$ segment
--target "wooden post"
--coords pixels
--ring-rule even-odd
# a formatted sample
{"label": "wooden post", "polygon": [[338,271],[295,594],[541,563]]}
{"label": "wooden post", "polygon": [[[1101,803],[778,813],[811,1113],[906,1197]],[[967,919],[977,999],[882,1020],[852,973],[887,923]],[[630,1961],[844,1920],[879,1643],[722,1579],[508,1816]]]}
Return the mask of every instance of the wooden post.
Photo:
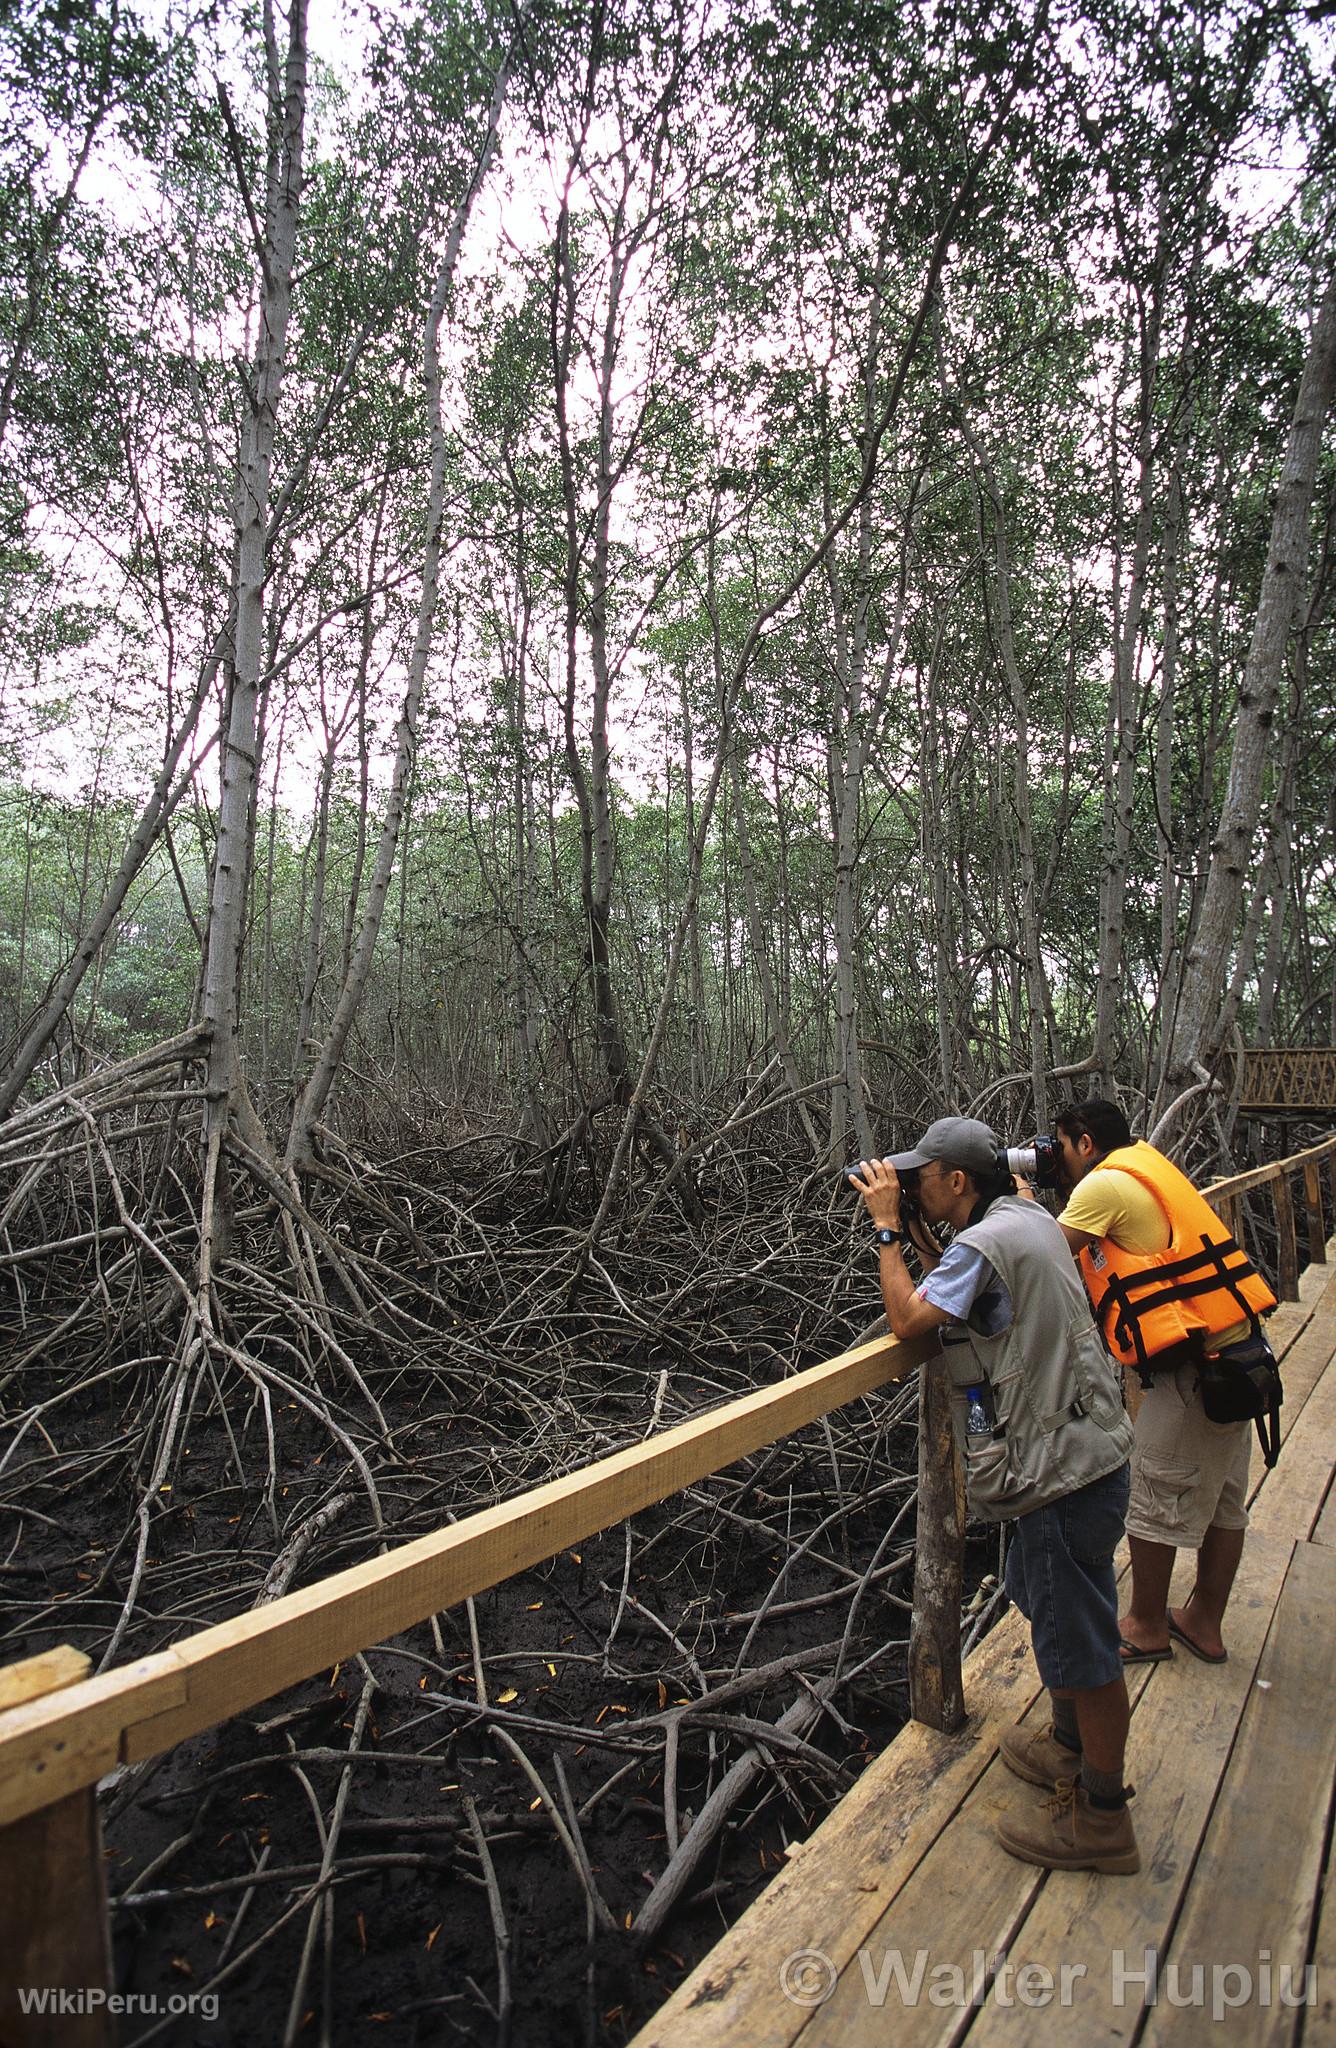
{"label": "wooden post", "polygon": [[1326,1263],[1326,1234],[1320,1175],[1318,1161],[1309,1159],[1304,1165],[1305,1198],[1307,1213],[1307,1229],[1310,1263]]}
{"label": "wooden post", "polygon": [[1277,1253],[1277,1291],[1282,1300],[1298,1300],[1298,1271],[1297,1244],[1293,1200],[1287,1172],[1282,1169],[1271,1182],[1278,1238]]}
{"label": "wooden post", "polygon": [[941,1355],[924,1360],[920,1370],[919,1443],[916,1552],[909,1657],[910,1706],[913,1719],[947,1732],[960,1726],[965,1718],[961,1664],[961,1622],[965,1504],[963,1473],[951,1419],[950,1384]]}
{"label": "wooden post", "polygon": [[[110,1946],[104,1864],[95,1789],[86,1786],[0,1829],[0,2040],[6,2048],[111,2048],[116,2034],[106,2002],[111,1990]],[[84,1679],[91,1669],[90,1659],[67,1645],[0,1670],[0,1710],[37,1699]],[[46,2011],[23,2010],[23,1998],[45,1995]],[[60,2010],[61,1993],[77,2008]]]}
{"label": "wooden post", "polygon": [[1236,1243],[1242,1247],[1240,1201],[1238,1196],[1228,1195],[1213,1201],[1212,1205]]}

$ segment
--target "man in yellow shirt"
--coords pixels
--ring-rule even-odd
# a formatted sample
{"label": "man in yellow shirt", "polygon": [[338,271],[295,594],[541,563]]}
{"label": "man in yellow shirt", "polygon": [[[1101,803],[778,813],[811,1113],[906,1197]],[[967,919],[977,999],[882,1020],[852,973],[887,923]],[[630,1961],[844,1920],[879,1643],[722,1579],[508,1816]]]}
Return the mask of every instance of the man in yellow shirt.
{"label": "man in yellow shirt", "polygon": [[[1155,1354],[1144,1393],[1128,1373],[1129,1406],[1137,1425],[1126,1527],[1133,1574],[1130,1608],[1120,1621],[1125,1662],[1162,1661],[1172,1655],[1172,1639],[1208,1664],[1226,1661],[1221,1625],[1242,1552],[1248,1517],[1246,1505],[1252,1426],[1247,1422],[1219,1425],[1206,1418],[1197,1376],[1202,1348],[1212,1351],[1247,1337],[1251,1326],[1246,1318]],[[1132,1146],[1130,1126],[1118,1105],[1093,1098],[1061,1111],[1055,1125],[1068,1201],[1058,1221],[1075,1255],[1087,1254],[1086,1268],[1103,1266],[1102,1246],[1142,1255],[1162,1254],[1171,1246],[1171,1223],[1155,1192],[1134,1174],[1103,1162]],[[1197,1554],[1196,1584],[1183,1608],[1166,1605],[1178,1548],[1193,1548]]]}

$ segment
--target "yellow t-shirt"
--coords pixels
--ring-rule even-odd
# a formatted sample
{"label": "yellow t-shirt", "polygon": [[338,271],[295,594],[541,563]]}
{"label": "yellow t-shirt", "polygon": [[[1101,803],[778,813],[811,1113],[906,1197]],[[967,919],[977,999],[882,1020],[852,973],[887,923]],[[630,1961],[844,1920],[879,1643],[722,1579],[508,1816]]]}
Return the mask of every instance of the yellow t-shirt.
{"label": "yellow t-shirt", "polygon": [[1075,1187],[1058,1221],[1100,1239],[1107,1237],[1123,1250],[1143,1255],[1166,1251],[1171,1241],[1169,1221],[1151,1189],[1122,1169],[1098,1167],[1089,1172]]}

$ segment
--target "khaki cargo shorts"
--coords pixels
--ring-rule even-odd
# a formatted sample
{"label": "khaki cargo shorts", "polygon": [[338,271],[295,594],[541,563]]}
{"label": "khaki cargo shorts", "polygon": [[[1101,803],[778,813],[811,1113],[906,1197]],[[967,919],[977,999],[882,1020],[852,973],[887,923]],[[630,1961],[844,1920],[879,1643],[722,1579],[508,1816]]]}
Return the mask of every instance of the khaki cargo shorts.
{"label": "khaki cargo shorts", "polygon": [[1197,1385],[1197,1369],[1190,1365],[1156,1375],[1137,1408],[1127,1524],[1127,1535],[1173,1547],[1198,1548],[1208,1528],[1245,1529],[1249,1520],[1246,1503],[1253,1428],[1251,1421],[1219,1425],[1207,1420]]}

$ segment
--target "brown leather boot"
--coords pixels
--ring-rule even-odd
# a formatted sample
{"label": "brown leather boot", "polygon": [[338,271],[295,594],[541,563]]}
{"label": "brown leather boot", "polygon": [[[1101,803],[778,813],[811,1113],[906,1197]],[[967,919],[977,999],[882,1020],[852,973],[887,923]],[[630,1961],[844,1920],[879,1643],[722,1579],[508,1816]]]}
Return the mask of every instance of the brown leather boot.
{"label": "brown leather boot", "polygon": [[1127,1805],[1112,1811],[1092,1807],[1079,1781],[1063,1779],[1052,1799],[1029,1812],[1006,1816],[998,1823],[997,1834],[1002,1847],[1018,1859],[1050,1869],[1091,1869],[1102,1874],[1133,1874],[1139,1870],[1141,1860]]}
{"label": "brown leather boot", "polygon": [[1003,1733],[999,1740],[999,1752],[1003,1761],[1013,1773],[1027,1782],[1055,1791],[1063,1780],[1078,1777],[1081,1766],[1081,1751],[1072,1749],[1058,1740],[1053,1728],[1021,1724]]}

